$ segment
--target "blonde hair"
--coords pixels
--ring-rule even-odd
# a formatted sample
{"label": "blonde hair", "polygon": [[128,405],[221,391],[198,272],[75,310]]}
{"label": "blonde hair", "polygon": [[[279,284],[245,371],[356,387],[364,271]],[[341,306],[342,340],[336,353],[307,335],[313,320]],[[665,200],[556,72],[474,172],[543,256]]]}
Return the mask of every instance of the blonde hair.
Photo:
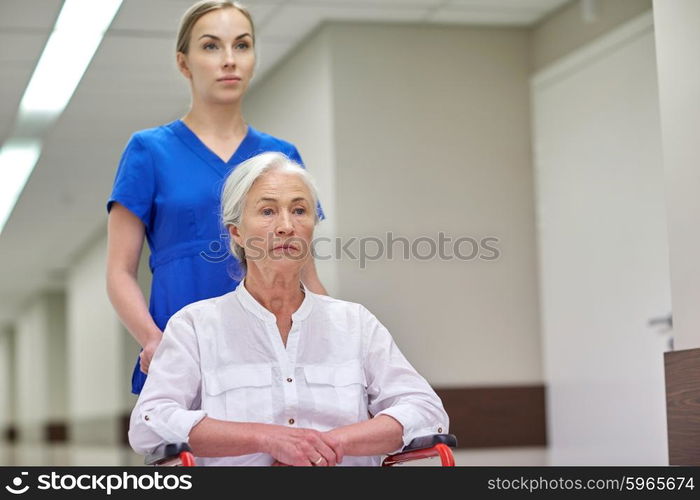
{"label": "blonde hair", "polygon": [[194,26],[199,19],[206,14],[216,10],[234,8],[243,14],[250,22],[253,41],[255,44],[255,29],[253,20],[249,10],[237,2],[228,0],[201,0],[189,8],[183,16],[177,36],[176,51],[187,54],[189,50],[189,45],[192,31]]}
{"label": "blonde hair", "polygon": [[[309,172],[283,153],[275,152],[265,152],[257,155],[241,163],[231,172],[226,180],[222,191],[221,202],[221,221],[224,227],[233,226],[240,227],[242,220],[247,195],[256,180],[268,172],[276,170],[293,173],[299,176],[308,189],[311,196],[311,203],[314,214],[314,225],[318,224],[320,217],[317,209],[318,199],[318,193],[314,181]],[[245,249],[231,237],[229,245],[229,249],[232,255],[238,260],[243,271],[243,276],[247,271]]]}

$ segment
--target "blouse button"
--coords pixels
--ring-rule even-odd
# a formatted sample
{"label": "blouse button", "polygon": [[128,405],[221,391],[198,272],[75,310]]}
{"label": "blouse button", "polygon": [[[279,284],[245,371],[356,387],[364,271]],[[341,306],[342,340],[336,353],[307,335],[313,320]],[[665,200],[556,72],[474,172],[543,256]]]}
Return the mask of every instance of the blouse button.
{"label": "blouse button", "polygon": [[442,427],[438,427],[438,430],[437,428],[438,433],[442,433],[443,430]]}
{"label": "blouse button", "polygon": [[295,421],[293,418],[290,418],[288,421],[289,424],[292,425],[296,422]]}
{"label": "blouse button", "polygon": [[291,378],[287,378],[286,381],[290,383],[294,380]]}
{"label": "blouse button", "polygon": [[147,415],[145,415],[144,418],[144,420],[149,421],[150,419],[151,418]]}

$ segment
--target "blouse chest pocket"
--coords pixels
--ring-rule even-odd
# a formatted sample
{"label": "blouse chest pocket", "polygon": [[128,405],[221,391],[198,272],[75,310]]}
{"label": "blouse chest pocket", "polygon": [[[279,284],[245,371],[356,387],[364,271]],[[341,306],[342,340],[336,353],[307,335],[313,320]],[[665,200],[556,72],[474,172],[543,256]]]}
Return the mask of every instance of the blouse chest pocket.
{"label": "blouse chest pocket", "polygon": [[245,422],[272,423],[273,414],[272,399],[272,373],[270,365],[260,364],[241,364],[221,367],[214,371],[205,374],[207,400],[203,407],[210,417],[232,421]]}
{"label": "blouse chest pocket", "polygon": [[366,382],[361,364],[358,361],[341,365],[309,365],[304,368],[305,378],[309,387],[314,407],[312,413],[312,419],[315,428],[324,427],[336,427],[359,422],[367,419],[366,388]]}

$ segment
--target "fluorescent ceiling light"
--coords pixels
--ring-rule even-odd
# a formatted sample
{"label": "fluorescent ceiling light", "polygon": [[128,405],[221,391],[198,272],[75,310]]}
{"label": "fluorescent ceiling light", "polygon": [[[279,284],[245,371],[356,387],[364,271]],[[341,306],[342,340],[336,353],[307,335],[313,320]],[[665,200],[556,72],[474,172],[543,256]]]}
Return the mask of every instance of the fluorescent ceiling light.
{"label": "fluorescent ceiling light", "polygon": [[65,109],[99,45],[123,0],[65,0],[55,25],[20,104],[20,114],[35,113],[58,115]]}
{"label": "fluorescent ceiling light", "polygon": [[[53,30],[42,53],[20,104],[19,123],[40,115],[44,118],[55,118],[65,109],[119,8],[123,0],[65,0]],[[41,153],[41,143],[39,139],[30,137],[24,138],[11,137],[0,149],[0,234],[3,229]],[[52,120],[43,120],[41,125],[46,128]],[[38,129],[32,135],[40,136],[45,130]]]}
{"label": "fluorescent ceiling light", "polygon": [[37,140],[25,140],[13,139],[5,143],[0,150],[0,233],[1,233],[41,153],[41,143]]}

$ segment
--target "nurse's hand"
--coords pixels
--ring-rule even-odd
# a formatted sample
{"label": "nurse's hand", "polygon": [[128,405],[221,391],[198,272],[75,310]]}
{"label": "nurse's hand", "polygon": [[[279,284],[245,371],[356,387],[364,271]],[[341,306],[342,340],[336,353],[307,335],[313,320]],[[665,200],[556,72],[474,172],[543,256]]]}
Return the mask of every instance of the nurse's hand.
{"label": "nurse's hand", "polygon": [[150,341],[144,346],[142,351],[140,354],[140,368],[143,373],[148,373],[149,366],[153,356],[156,350],[162,339],[162,335],[157,338]]}

